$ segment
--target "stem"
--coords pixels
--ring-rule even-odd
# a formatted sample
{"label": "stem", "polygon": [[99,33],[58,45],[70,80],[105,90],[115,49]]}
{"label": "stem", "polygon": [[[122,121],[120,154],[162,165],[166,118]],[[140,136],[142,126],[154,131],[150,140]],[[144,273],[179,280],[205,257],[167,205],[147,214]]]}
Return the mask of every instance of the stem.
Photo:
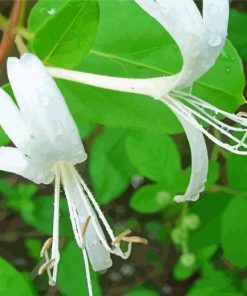
{"label": "stem", "polygon": [[[12,31],[18,24],[22,22],[24,11],[25,5],[25,1],[21,0],[15,0],[14,4],[13,5],[9,20],[8,25],[5,30],[3,36],[0,46],[0,64],[4,63],[6,59],[10,53],[14,44],[15,38],[15,36]],[[5,22],[3,18],[1,19]]]}
{"label": "stem", "polygon": [[23,41],[22,37],[20,35],[16,35],[15,42],[17,49],[19,52],[20,56],[24,55],[23,54],[28,52],[28,50],[24,42]]}
{"label": "stem", "polygon": [[29,41],[30,40],[33,38],[33,33],[29,32],[27,29],[22,26],[17,26],[12,32],[13,34],[17,34],[24,38],[25,39]]}
{"label": "stem", "polygon": [[247,192],[245,191],[239,191],[230,189],[230,188],[219,185],[215,185],[209,190],[212,192],[222,192],[232,195],[237,196],[235,195],[242,196],[246,196],[247,194]]}

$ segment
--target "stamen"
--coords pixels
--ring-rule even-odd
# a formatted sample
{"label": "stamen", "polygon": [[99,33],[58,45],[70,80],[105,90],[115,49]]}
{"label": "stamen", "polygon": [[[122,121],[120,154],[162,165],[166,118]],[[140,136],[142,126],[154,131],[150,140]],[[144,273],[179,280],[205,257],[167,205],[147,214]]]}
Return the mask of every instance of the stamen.
{"label": "stamen", "polygon": [[123,240],[123,238],[124,238],[132,232],[130,231],[132,230],[128,229],[126,230],[122,233],[116,237],[115,238],[112,242],[112,245],[115,245],[119,243],[119,242]]}
{"label": "stamen", "polygon": [[[211,140],[216,144],[225,149],[236,154],[243,155],[247,155],[247,146],[244,142],[247,136],[247,120],[232,114],[228,113],[217,108],[195,97],[188,94],[181,95],[176,93],[173,97],[167,96],[160,100],[168,106],[168,107],[188,121],[203,133]],[[218,139],[198,122],[195,118],[202,120],[206,123],[213,127],[230,140],[234,141],[236,145],[227,143],[219,139]],[[215,117],[206,112],[204,108],[208,109],[212,111],[216,114],[222,115],[227,118],[234,122],[240,124],[246,128],[242,128],[231,126],[220,121]],[[184,99],[184,96],[191,99],[185,99],[187,103],[194,107],[199,111],[196,111],[179,100]],[[241,139],[239,139],[233,134],[236,132],[242,132]]]}
{"label": "stamen", "polygon": [[242,111],[240,112],[239,113],[238,111],[237,116],[247,118],[247,112]]}
{"label": "stamen", "polygon": [[55,259],[53,259],[49,260],[48,262],[46,262],[42,265],[40,267],[38,271],[38,275],[41,275],[45,270],[50,269],[52,268],[55,261]]}
{"label": "stamen", "polygon": [[126,237],[122,238],[122,240],[130,243],[140,243],[146,245],[148,244],[148,240],[144,238],[136,236],[131,236],[133,237]]}
{"label": "stamen", "polygon": [[91,217],[90,215],[86,220],[82,227],[81,232],[82,237],[84,237],[85,234],[87,230]]}
{"label": "stamen", "polygon": [[40,252],[40,257],[44,257],[46,251],[51,247],[52,241],[53,239],[52,238],[48,238],[43,245],[43,246]]}

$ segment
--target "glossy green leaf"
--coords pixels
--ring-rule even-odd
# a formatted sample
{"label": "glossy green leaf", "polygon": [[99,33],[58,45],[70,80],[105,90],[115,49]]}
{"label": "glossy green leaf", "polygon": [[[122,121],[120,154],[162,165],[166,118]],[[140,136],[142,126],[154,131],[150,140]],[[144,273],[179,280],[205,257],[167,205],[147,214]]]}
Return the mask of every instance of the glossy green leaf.
{"label": "glossy green leaf", "polygon": [[220,271],[215,269],[211,266],[208,263],[204,268],[202,277],[194,283],[190,291],[185,295],[188,296],[225,296],[244,296],[244,293],[239,290],[241,288],[240,284],[233,275],[229,272]]}
{"label": "glossy green leaf", "polygon": [[65,2],[70,0],[39,0],[33,7],[29,15],[28,20],[28,28],[31,32],[35,32],[36,31],[53,15],[57,13],[61,6],[63,6]]}
{"label": "glossy green leaf", "polygon": [[[79,64],[91,48],[93,44],[97,28],[99,15],[99,8],[96,0],[85,1],[69,0],[57,9],[57,4],[54,9],[50,9],[50,17],[46,18],[44,22],[39,26],[38,16],[35,17],[35,21],[38,28],[30,42],[30,48],[33,53],[37,54],[44,63],[48,65],[58,66],[68,68],[72,68]],[[35,27],[32,23],[31,28]]]}
{"label": "glossy green leaf", "polygon": [[25,280],[21,273],[18,271],[9,263],[4,259],[0,257],[0,295],[21,296],[25,295],[26,296],[33,296],[35,295],[31,287]]}
{"label": "glossy green leaf", "polygon": [[[58,280],[57,284],[60,290],[64,296],[75,296],[88,295],[88,291],[87,286],[86,277],[82,253],[74,241],[72,241],[66,245],[65,249],[61,253],[61,257],[59,265]],[[98,273],[91,271],[91,277],[94,295],[101,296],[102,294],[98,279]]]}
{"label": "glossy green leaf", "polygon": [[138,212],[146,214],[150,214],[158,212],[162,210],[173,202],[172,199],[174,195],[174,193],[173,195],[174,189],[172,189],[166,186],[158,184],[159,185],[147,185],[143,187],[142,187],[135,192],[131,198],[130,203],[131,208]]}
{"label": "glossy green leaf", "polygon": [[220,245],[221,229],[221,220],[222,214],[232,197],[222,192],[212,193],[206,194],[199,199],[191,208],[191,212],[197,214],[200,220],[200,225],[198,229],[190,233],[190,238],[189,243],[192,251],[196,251],[195,252],[199,249],[207,247],[214,245]]}
{"label": "glossy green leaf", "polygon": [[232,198],[228,206],[224,212],[222,218],[222,238],[221,238],[224,254],[233,264],[242,269],[247,267],[247,235],[246,237],[247,229],[246,215],[247,211],[247,197],[232,197]]}
{"label": "glossy green leaf", "polygon": [[227,160],[226,164],[227,176],[230,189],[231,188],[238,191],[247,191],[247,183],[246,179],[247,171],[247,157],[245,156],[241,156],[234,154],[230,154]]}
{"label": "glossy green leaf", "polygon": [[125,145],[126,131],[117,129],[106,129],[94,142],[90,150],[89,169],[91,178],[97,199],[102,206],[116,199],[129,185],[131,177],[134,173],[134,170],[127,157],[125,149]]}
{"label": "glossy green leaf", "polygon": [[246,37],[247,17],[247,13],[245,12],[241,12],[235,9],[231,9],[230,13],[230,17],[228,33],[229,33],[229,38],[237,49],[242,59],[247,60],[247,41]]}
{"label": "glossy green leaf", "polygon": [[164,182],[167,184],[173,184],[175,179],[177,178],[180,172],[181,167],[180,160],[180,156],[176,146],[172,138],[165,134],[157,134],[149,132],[129,132],[127,139],[126,144],[128,155],[130,159],[133,164],[138,170],[139,174],[150,179],[154,181],[160,182]]}

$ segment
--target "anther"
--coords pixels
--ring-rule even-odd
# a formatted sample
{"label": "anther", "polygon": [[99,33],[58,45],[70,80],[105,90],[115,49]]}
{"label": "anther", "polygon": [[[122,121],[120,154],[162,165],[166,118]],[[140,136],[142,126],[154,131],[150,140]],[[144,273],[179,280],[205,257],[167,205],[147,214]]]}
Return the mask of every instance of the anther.
{"label": "anther", "polygon": [[84,223],[82,227],[81,232],[82,237],[84,237],[85,234],[87,230],[91,217],[92,216],[89,216]]}
{"label": "anther", "polygon": [[122,238],[124,238],[132,232],[130,231],[132,230],[128,229],[126,230],[122,233],[116,237],[115,238],[112,242],[112,245],[116,245],[117,244],[122,240],[124,239]]}
{"label": "anther", "polygon": [[45,253],[50,247],[52,243],[52,238],[50,238],[46,240],[42,248],[40,253],[40,257],[42,257],[46,254]]}
{"label": "anther", "polygon": [[136,236],[131,236],[133,237],[126,237],[122,238],[122,240],[130,243],[139,243],[147,245],[148,244],[148,240],[147,239]]}
{"label": "anther", "polygon": [[55,263],[55,259],[52,259],[42,265],[40,267],[38,271],[38,275],[40,275],[46,270],[52,268],[54,263]]}
{"label": "anther", "polygon": [[237,115],[237,116],[247,118],[247,112],[240,111],[242,112],[238,112]]}

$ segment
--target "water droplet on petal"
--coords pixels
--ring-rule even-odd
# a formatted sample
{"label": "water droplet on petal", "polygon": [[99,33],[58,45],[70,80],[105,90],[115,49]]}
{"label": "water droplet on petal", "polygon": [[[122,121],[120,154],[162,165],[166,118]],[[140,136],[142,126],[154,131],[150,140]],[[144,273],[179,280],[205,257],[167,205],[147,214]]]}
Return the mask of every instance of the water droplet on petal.
{"label": "water droplet on petal", "polygon": [[222,42],[222,38],[219,34],[215,33],[212,33],[212,34],[208,40],[208,44],[211,46],[216,47],[220,46]]}

